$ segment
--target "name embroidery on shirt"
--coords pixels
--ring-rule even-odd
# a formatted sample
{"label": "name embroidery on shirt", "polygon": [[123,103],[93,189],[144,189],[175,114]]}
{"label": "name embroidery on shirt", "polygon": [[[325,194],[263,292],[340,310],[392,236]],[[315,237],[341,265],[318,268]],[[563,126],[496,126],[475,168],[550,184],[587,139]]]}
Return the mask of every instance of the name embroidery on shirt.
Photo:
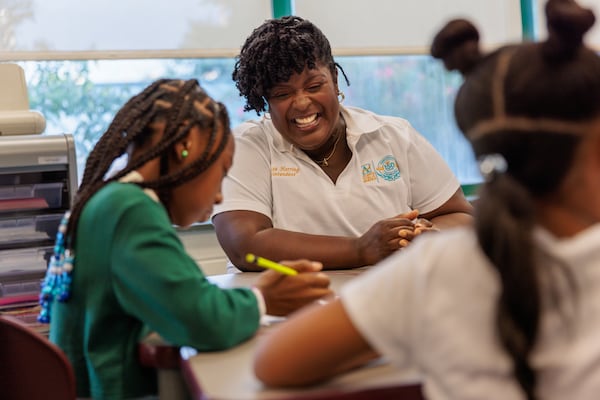
{"label": "name embroidery on shirt", "polygon": [[272,169],[272,176],[290,177],[294,177],[298,175],[300,170],[300,168],[299,167],[273,166]]}

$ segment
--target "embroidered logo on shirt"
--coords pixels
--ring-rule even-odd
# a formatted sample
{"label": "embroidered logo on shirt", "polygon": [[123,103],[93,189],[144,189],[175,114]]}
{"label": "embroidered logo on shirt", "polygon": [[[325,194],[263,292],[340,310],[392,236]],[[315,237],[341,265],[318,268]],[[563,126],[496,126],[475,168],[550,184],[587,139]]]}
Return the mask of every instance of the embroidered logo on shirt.
{"label": "embroidered logo on shirt", "polygon": [[373,170],[371,162],[366,164],[361,165],[362,175],[362,179],[364,183],[375,181],[377,178],[374,171]]}
{"label": "embroidered logo on shirt", "polygon": [[300,168],[298,167],[289,167],[283,166],[275,167],[277,166],[272,166],[272,173],[271,171],[272,176],[286,176],[293,177],[297,175],[298,175]]}
{"label": "embroidered logo on shirt", "polygon": [[397,162],[392,155],[388,155],[381,159],[375,169],[377,175],[387,181],[394,181],[400,178],[400,173]]}

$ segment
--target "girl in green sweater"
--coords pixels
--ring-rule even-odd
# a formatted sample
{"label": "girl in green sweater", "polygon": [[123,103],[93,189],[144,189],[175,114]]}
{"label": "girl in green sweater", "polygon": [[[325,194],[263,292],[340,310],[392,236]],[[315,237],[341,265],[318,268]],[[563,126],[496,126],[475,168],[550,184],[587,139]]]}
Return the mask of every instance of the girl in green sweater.
{"label": "girl in green sweater", "polygon": [[[186,252],[173,225],[184,227],[209,218],[213,205],[222,201],[221,182],[231,166],[234,144],[225,107],[208,96],[195,80],[158,80],[126,103],[89,155],[82,181],[70,214],[63,219],[41,296],[42,311],[39,320],[51,322],[50,339],[66,353],[76,374],[78,396],[105,399],[123,399],[152,395],[157,392],[155,371],[138,364],[137,345],[152,330],[174,345],[195,347],[200,350],[219,350],[234,346],[253,336],[257,329],[262,314],[284,315],[316,299],[331,294],[328,277],[319,272],[321,264],[295,260],[287,264],[303,272],[291,277],[269,270],[260,275],[253,288],[222,289],[210,283],[194,261]],[[128,160],[126,167],[114,174],[109,173],[113,162],[125,154]]]}

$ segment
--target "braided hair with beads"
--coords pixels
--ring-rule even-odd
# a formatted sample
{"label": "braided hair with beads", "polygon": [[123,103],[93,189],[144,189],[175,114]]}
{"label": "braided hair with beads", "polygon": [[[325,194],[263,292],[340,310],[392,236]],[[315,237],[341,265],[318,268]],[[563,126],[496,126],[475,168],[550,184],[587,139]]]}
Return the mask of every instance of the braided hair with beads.
{"label": "braided hair with beads", "polygon": [[[40,293],[41,312],[37,319],[41,322],[49,322],[51,304],[54,300],[67,301],[70,296],[71,275],[75,261],[74,249],[78,221],[84,207],[90,198],[104,186],[125,176],[153,159],[160,158],[160,176],[156,179],[133,183],[142,187],[155,190],[164,206],[168,206],[172,189],[193,179],[209,168],[225,149],[230,133],[229,118],[224,105],[211,99],[195,79],[187,80],[160,79],[152,83],[140,93],[129,100],[117,113],[109,127],[89,154],[81,183],[71,210],[67,212],[60,223],[54,249]],[[207,146],[199,157],[184,168],[174,172],[168,171],[168,158],[177,143],[186,137],[193,127],[198,127],[209,135]],[[133,147],[141,147],[150,142],[155,132],[152,125],[157,122],[165,122],[164,131],[159,140],[151,145],[146,152],[129,161],[126,167],[111,176],[107,176],[114,161],[126,154]]]}

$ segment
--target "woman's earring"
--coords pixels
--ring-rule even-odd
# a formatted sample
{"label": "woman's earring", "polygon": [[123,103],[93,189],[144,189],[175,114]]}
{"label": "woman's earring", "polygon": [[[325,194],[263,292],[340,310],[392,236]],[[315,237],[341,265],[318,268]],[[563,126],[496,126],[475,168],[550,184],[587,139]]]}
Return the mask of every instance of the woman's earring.
{"label": "woman's earring", "polygon": [[342,104],[345,99],[345,95],[342,90],[338,91],[338,102]]}
{"label": "woman's earring", "polygon": [[270,114],[268,110],[269,106],[269,103],[266,97],[264,95],[262,98],[263,102],[263,111],[264,111],[263,115],[264,119],[271,120],[271,118]]}
{"label": "woman's earring", "polygon": [[187,158],[189,154],[188,150],[187,149],[183,149],[181,152],[181,157],[183,158]]}

